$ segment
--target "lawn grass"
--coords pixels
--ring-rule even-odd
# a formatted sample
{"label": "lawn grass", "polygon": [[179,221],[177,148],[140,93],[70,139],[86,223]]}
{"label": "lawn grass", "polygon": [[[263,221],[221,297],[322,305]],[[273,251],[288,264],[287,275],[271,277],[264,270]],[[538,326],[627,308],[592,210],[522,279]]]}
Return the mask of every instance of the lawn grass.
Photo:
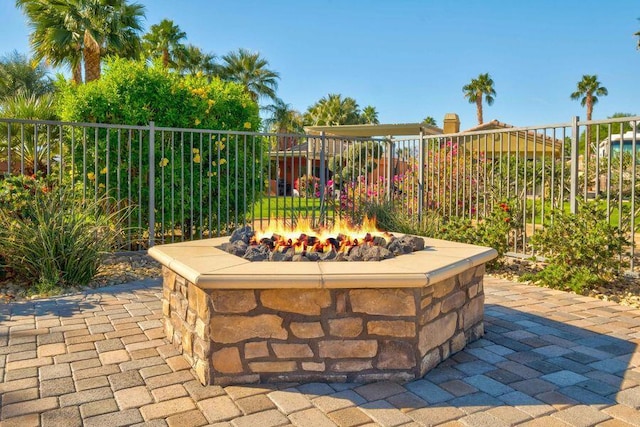
{"label": "lawn grass", "polygon": [[[270,197],[264,197],[256,202],[247,214],[247,219],[274,218],[291,218],[304,217],[314,219],[320,218],[321,214],[321,204],[319,198],[307,198],[286,196]],[[325,205],[325,216],[334,217],[334,208],[330,205]]]}

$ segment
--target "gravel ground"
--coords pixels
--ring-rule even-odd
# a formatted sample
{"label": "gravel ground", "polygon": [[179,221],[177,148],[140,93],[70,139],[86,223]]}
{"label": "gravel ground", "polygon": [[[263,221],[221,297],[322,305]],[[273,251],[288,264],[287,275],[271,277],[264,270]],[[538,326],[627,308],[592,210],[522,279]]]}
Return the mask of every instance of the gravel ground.
{"label": "gravel ground", "polygon": [[[161,278],[161,269],[159,264],[144,252],[120,253],[109,255],[105,260],[97,275],[88,287],[94,288],[120,284],[147,278]],[[588,295],[604,300],[618,303],[624,305],[640,308],[640,279],[622,277],[617,281],[589,292]],[[540,267],[530,261],[513,259],[507,259],[503,266],[488,275],[517,281],[522,274],[533,271]],[[23,287],[9,279],[0,282],[0,303],[14,301],[29,298],[40,298],[48,295],[27,295]],[[67,293],[80,291],[82,289],[68,289]]]}

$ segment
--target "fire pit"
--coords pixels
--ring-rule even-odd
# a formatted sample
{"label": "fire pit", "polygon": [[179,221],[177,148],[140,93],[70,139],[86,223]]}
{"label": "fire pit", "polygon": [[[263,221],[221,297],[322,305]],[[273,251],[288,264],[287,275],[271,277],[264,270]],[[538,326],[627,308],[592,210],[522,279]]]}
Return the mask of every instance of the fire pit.
{"label": "fire pit", "polygon": [[289,262],[285,261],[255,262],[226,252],[220,248],[230,242],[227,237],[155,246],[148,253],[163,265],[163,303],[164,325],[167,338],[179,347],[203,384],[229,384],[266,382],[345,381],[366,382],[381,380],[408,381],[422,376],[429,370],[483,334],[483,286],[484,264],[498,255],[494,249],[427,238],[419,238],[424,244],[423,249],[379,261],[331,262]]}

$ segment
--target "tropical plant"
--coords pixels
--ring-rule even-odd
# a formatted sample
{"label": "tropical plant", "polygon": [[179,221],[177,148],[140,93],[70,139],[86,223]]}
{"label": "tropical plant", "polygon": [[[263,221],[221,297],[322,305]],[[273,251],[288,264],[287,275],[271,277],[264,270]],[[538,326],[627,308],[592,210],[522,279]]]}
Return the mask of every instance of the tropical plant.
{"label": "tropical plant", "polygon": [[[31,174],[37,171],[47,171],[47,161],[59,152],[59,144],[53,143],[59,137],[59,128],[37,123],[27,123],[23,124],[0,122],[0,159],[5,159],[10,155],[17,160],[15,164],[20,164],[20,168],[23,173]],[[20,90],[15,96],[5,99],[0,106],[0,117],[34,120],[54,120],[58,119],[54,106],[54,97],[52,93],[48,93],[38,96]]]}
{"label": "tropical plant", "polygon": [[375,168],[379,161],[382,151],[382,147],[380,143],[376,141],[364,141],[362,142],[355,142],[351,144],[339,154],[333,157],[329,163],[329,168],[332,173],[334,181],[339,185],[351,181],[355,181],[369,173]]}
{"label": "tropical plant", "polygon": [[127,0],[16,0],[16,5],[22,9],[30,22],[31,32],[30,39],[36,61],[45,60],[54,66],[66,64],[71,67],[74,81],[78,83],[82,81],[79,67],[84,61],[85,82],[100,79],[102,58],[107,55],[117,55],[125,57],[135,57],[140,50],[139,34],[141,27],[140,19],[144,16],[144,7],[137,3],[129,4]]}
{"label": "tropical plant", "polygon": [[289,104],[285,103],[282,99],[277,98],[273,104],[269,105],[264,108],[266,112],[270,113],[270,117],[265,120],[265,126],[267,130],[278,133],[303,133],[303,120],[302,115]]}
{"label": "tropical plant", "polygon": [[143,36],[143,48],[147,55],[152,58],[160,57],[162,60],[162,65],[166,68],[172,66],[176,67],[177,59],[181,53],[186,47],[180,42],[186,38],[186,33],[181,30],[172,20],[167,19],[163,19],[160,23],[152,25],[149,32]]}
{"label": "tropical plant", "polygon": [[53,92],[54,88],[51,78],[48,75],[48,71],[42,63],[33,64],[26,55],[14,51],[0,58],[0,100],[3,98],[14,96],[19,92],[25,91],[38,96],[48,93]]}
{"label": "tropical plant", "polygon": [[436,119],[431,116],[428,116],[423,119],[422,124],[428,125],[431,126],[437,126],[437,122]]}
{"label": "tropical plant", "polygon": [[314,125],[340,125],[359,124],[361,115],[358,105],[355,99],[348,97],[343,98],[341,94],[330,94],[324,97],[308,108],[304,116],[304,120],[305,124]]}
{"label": "tropical plant", "polygon": [[223,79],[241,84],[256,102],[261,98],[265,98],[276,99],[276,92],[278,85],[279,73],[267,68],[269,64],[267,60],[261,57],[259,53],[246,50],[241,48],[237,51],[228,53],[222,57],[223,63],[220,69],[220,74]]}
{"label": "tropical plant", "polygon": [[477,115],[478,125],[483,124],[483,99],[489,105],[493,104],[496,94],[493,81],[487,72],[483,74],[479,74],[477,78],[472,79],[471,82],[463,87],[464,96],[471,104],[476,103]]}
{"label": "tropical plant", "polygon": [[365,107],[364,107],[361,114],[360,119],[361,117],[361,122],[365,124],[379,124],[378,113],[375,107],[370,105],[369,105]]}
{"label": "tropical plant", "polygon": [[577,84],[576,90],[569,96],[573,100],[580,100],[581,106],[586,107],[586,120],[588,121],[592,120],[592,114],[594,105],[599,101],[598,96],[608,96],[608,91],[598,80],[596,75],[583,75],[582,79]]}
{"label": "tropical plant", "polygon": [[34,187],[34,194],[26,200],[27,216],[16,216],[12,209],[0,205],[0,250],[8,267],[16,276],[18,280],[34,286],[37,293],[56,292],[62,288],[87,285],[97,272],[102,256],[112,249],[122,229],[123,220],[127,217],[120,212],[105,215],[100,208],[102,201],[90,202],[80,205],[70,188],[62,187],[53,187],[44,182]]}
{"label": "tropical plant", "polygon": [[215,63],[216,57],[214,54],[205,53],[199,48],[190,44],[182,46],[176,53],[175,66],[176,69],[179,73],[187,75],[194,75],[200,73],[207,76],[212,77],[219,73],[219,65]]}

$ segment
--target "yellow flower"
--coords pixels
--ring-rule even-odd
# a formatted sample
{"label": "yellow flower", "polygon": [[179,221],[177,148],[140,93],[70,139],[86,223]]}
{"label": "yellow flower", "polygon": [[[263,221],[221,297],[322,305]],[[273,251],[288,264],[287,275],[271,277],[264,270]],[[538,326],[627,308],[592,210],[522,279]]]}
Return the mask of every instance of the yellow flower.
{"label": "yellow flower", "polygon": [[193,148],[192,151],[194,154],[198,154],[199,153],[199,149],[197,148]]}
{"label": "yellow flower", "polygon": [[99,186],[99,188],[105,188],[105,185],[102,183],[100,183]]}
{"label": "yellow flower", "polygon": [[104,167],[101,171],[100,173],[104,175],[105,174],[106,174],[108,170],[107,167]]}
{"label": "yellow flower", "polygon": [[219,150],[221,151],[224,150],[225,146],[222,142],[218,140],[218,141],[215,142],[215,147]]}
{"label": "yellow flower", "polygon": [[204,75],[203,74],[202,71],[198,71],[196,74],[197,77],[200,78]]}
{"label": "yellow flower", "polygon": [[217,176],[217,172],[208,172],[208,176],[210,177]]}
{"label": "yellow flower", "polygon": [[207,101],[209,107],[210,107],[215,104],[215,100],[209,99]]}
{"label": "yellow flower", "polygon": [[170,161],[166,158],[162,158],[159,164],[161,168],[162,167],[166,167],[169,162]]}
{"label": "yellow flower", "polygon": [[193,162],[196,163],[200,163],[201,159],[200,155],[198,154],[196,154],[193,158]]}
{"label": "yellow flower", "polygon": [[211,164],[211,165],[215,167],[217,165],[216,161],[212,161]]}
{"label": "yellow flower", "polygon": [[201,122],[201,120],[197,118],[195,120],[195,125],[198,126]]}
{"label": "yellow flower", "polygon": [[226,164],[227,163],[226,159],[223,158],[219,160],[219,164],[222,165]]}
{"label": "yellow flower", "polygon": [[245,122],[244,124],[244,128],[247,129],[251,129],[251,125],[252,126],[250,122]]}
{"label": "yellow flower", "polygon": [[222,137],[221,140],[222,142],[226,141],[226,137]]}
{"label": "yellow flower", "polygon": [[89,172],[88,174],[87,172],[87,178],[92,181],[95,180],[95,174],[93,172]]}

